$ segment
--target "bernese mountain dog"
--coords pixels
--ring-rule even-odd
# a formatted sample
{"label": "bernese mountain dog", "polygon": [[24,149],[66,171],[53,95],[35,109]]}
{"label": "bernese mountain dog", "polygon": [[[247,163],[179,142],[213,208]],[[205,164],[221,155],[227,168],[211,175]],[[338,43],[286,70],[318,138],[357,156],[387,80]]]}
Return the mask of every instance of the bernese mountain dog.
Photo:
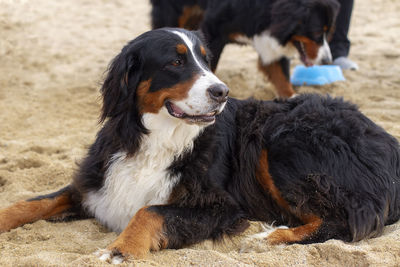
{"label": "bernese mountain dog", "polygon": [[398,141],[362,114],[356,106],[340,99],[317,95],[302,95],[286,100],[265,101],[228,98],[228,87],[209,70],[208,52],[198,32],[190,32],[183,29],[165,28],[146,32],[127,44],[112,62],[101,90],[103,98],[101,120],[103,124],[71,184],[57,192],[19,202],[0,210],[0,233],[39,219],[95,218],[111,230],[121,233],[106,249],[98,252],[99,259],[119,263],[130,255],[136,258],[144,257],[149,251],[167,248],[179,248],[208,239],[217,240],[223,237],[240,233],[246,229],[249,219],[287,226],[257,236],[272,244],[311,243],[334,239],[354,241],[378,235],[385,225],[393,223],[400,218],[400,150]]}
{"label": "bernese mountain dog", "polygon": [[152,29],[164,27],[179,27],[191,30],[196,29],[201,29],[205,36],[212,54],[211,63],[211,68],[214,72],[223,49],[227,43],[252,44],[259,56],[259,68],[269,79],[276,89],[279,97],[291,97],[295,92],[290,82],[290,63],[289,59],[298,53],[303,64],[310,66],[316,63],[330,64],[333,58],[326,40],[331,34],[334,28],[336,16],[339,8],[339,3],[335,0],[251,0],[247,1],[239,0],[151,0],[152,6]]}

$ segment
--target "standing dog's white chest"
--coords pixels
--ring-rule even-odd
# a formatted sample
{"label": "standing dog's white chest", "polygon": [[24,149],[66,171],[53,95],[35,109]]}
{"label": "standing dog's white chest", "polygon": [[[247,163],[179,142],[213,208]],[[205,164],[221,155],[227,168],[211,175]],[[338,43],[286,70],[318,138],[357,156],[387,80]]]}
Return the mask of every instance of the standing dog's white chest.
{"label": "standing dog's white chest", "polygon": [[[140,150],[133,156],[129,158],[125,152],[119,152],[114,154],[108,165],[103,186],[100,190],[89,192],[83,202],[85,208],[92,214],[103,224],[114,231],[120,232],[127,226],[130,220],[137,211],[141,208],[148,205],[159,205],[167,203],[171,192],[173,188],[179,180],[179,176],[172,176],[168,170],[168,168],[177,157],[187,150],[192,148],[194,139],[200,131],[199,127],[194,127],[186,124],[170,125],[165,125],[169,120],[158,121],[161,114],[149,115],[144,118],[148,129],[150,128],[151,134],[142,140]],[[168,126],[165,131],[161,131],[157,127]]]}
{"label": "standing dog's white chest", "polygon": [[278,60],[284,56],[288,57],[292,57],[296,55],[296,49],[290,41],[283,47],[276,38],[272,36],[267,29],[259,34],[255,35],[251,38],[247,37],[248,36],[240,35],[236,36],[235,41],[240,42],[238,43],[248,44],[252,45],[259,55],[262,65],[268,65]]}

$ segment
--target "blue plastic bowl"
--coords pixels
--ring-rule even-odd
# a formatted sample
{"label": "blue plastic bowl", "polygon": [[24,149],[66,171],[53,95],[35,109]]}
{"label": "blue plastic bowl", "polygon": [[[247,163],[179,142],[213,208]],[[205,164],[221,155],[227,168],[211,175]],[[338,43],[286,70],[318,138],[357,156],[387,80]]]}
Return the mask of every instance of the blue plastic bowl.
{"label": "blue plastic bowl", "polygon": [[339,66],[329,65],[317,65],[310,67],[306,67],[302,65],[297,65],[294,69],[291,79],[291,83],[296,86],[307,85],[322,85],[332,83],[338,81],[344,81],[345,79],[341,70]]}

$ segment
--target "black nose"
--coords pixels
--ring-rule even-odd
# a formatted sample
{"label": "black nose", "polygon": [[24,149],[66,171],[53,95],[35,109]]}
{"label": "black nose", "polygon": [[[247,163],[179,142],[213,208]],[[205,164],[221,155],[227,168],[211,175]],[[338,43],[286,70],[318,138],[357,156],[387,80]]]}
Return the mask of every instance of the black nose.
{"label": "black nose", "polygon": [[319,64],[324,65],[328,65],[332,64],[332,59],[328,57],[323,58],[321,59],[321,63]]}
{"label": "black nose", "polygon": [[223,102],[227,101],[229,90],[229,89],[226,85],[222,84],[216,84],[218,85],[214,85],[208,88],[207,91],[211,98],[219,103],[223,103]]}

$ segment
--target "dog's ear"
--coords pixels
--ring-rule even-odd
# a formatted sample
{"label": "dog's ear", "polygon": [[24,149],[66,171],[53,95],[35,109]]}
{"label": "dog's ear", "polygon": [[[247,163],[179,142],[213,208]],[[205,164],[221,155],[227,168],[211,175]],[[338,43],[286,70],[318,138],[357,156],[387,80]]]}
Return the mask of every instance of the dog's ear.
{"label": "dog's ear", "polygon": [[321,7],[323,8],[326,17],[328,21],[328,27],[329,27],[327,31],[327,39],[330,41],[332,39],[334,32],[336,28],[336,21],[340,8],[340,4],[338,1],[334,0],[324,0]]}
{"label": "dog's ear", "polygon": [[102,87],[101,91],[103,98],[103,102],[102,113],[100,118],[100,122],[104,122],[107,118],[107,133],[113,135],[110,139],[117,140],[115,146],[121,148],[129,154],[133,155],[140,145],[141,135],[148,133],[147,129],[143,126],[136,102],[137,95],[136,92],[142,77],[144,60],[140,56],[140,52],[142,48],[137,40],[133,40],[123,48],[120,54],[115,57],[108,68],[108,72]]}
{"label": "dog's ear", "polygon": [[108,118],[112,118],[122,114],[127,113],[129,108],[135,100],[136,96],[136,89],[140,81],[142,72],[142,64],[137,52],[135,51],[135,47],[130,43],[122,49],[122,50],[112,61],[109,66],[106,78],[101,89],[103,100],[102,113],[99,121],[102,122]]}

